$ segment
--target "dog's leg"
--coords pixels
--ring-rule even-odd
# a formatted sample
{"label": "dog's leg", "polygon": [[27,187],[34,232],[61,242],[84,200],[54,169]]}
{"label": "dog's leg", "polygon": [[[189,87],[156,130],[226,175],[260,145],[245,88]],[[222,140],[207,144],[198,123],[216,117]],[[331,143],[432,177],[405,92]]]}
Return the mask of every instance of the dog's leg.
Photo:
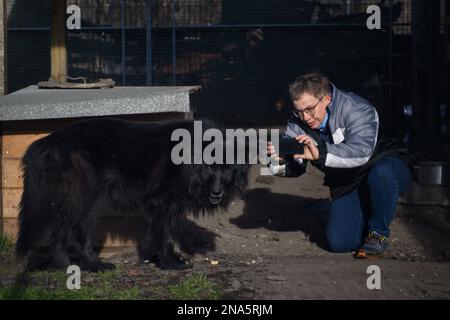
{"label": "dog's leg", "polygon": [[68,240],[69,232],[70,227],[65,222],[61,225],[55,225],[55,229],[53,234],[54,236],[52,240],[51,247],[51,259],[48,268],[52,269],[61,270],[65,270],[70,264],[70,260],[67,251]]}
{"label": "dog's leg", "polygon": [[138,248],[139,252],[141,256],[144,260],[156,260],[155,256],[160,252],[160,247],[157,241],[157,236],[155,233],[157,229],[154,227],[154,223],[150,217],[145,217],[144,222],[144,226],[143,235]]}
{"label": "dog's leg", "polygon": [[171,210],[165,211],[158,207],[158,211],[154,210],[152,213],[151,220],[147,222],[147,226],[144,237],[143,248],[144,256],[148,259],[153,262],[159,267],[163,269],[184,269],[192,267],[191,263],[180,255],[175,252],[174,247],[175,243],[174,238],[174,234],[177,216],[177,211]]}
{"label": "dog's leg", "polygon": [[99,259],[92,246],[91,231],[91,227],[82,225],[77,227],[77,234],[72,243],[74,249],[77,254],[80,261],[80,268],[85,271],[96,272],[101,272],[114,269],[116,265],[104,262]]}
{"label": "dog's leg", "polygon": [[162,253],[164,264],[162,268],[169,269],[183,269],[192,268],[192,263],[181,255],[175,252],[176,234],[178,230],[178,221],[180,212],[176,211],[177,212],[170,212],[163,217],[163,228],[162,249]]}

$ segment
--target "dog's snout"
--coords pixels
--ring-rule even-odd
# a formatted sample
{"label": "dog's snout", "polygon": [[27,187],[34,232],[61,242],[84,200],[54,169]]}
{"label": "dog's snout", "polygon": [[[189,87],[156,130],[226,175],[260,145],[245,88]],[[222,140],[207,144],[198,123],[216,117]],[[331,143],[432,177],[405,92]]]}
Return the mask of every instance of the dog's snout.
{"label": "dog's snout", "polygon": [[224,191],[216,190],[212,190],[211,193],[213,196],[217,196],[218,197],[222,196],[223,192]]}

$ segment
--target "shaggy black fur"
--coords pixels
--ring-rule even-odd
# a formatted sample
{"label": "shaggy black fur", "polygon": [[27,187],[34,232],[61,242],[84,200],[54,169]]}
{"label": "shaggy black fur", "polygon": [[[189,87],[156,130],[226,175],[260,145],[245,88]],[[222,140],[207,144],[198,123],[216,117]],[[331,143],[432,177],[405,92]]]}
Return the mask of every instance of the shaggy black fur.
{"label": "shaggy black fur", "polygon": [[[79,122],[61,129],[31,144],[22,160],[24,176],[24,188],[20,206],[20,227],[16,250],[18,256],[28,256],[28,269],[62,269],[75,262],[79,264],[82,270],[101,271],[115,267],[101,261],[93,250],[91,239],[93,228],[100,215],[106,212],[132,213],[144,216],[144,233],[139,245],[139,250],[143,258],[155,262],[159,267],[167,269],[183,269],[191,264],[174,250],[174,245],[177,241],[177,222],[190,211],[197,215],[203,212],[215,212],[219,208],[226,208],[233,198],[240,195],[247,184],[248,165],[176,165],[172,163],[170,155],[173,146],[179,142],[170,142],[171,132],[178,127],[193,131],[193,121],[138,122],[110,119],[100,119]],[[42,241],[44,235],[49,235],[51,251],[49,258],[37,262],[30,259],[34,250]],[[68,248],[73,248],[76,257],[69,257]]]}

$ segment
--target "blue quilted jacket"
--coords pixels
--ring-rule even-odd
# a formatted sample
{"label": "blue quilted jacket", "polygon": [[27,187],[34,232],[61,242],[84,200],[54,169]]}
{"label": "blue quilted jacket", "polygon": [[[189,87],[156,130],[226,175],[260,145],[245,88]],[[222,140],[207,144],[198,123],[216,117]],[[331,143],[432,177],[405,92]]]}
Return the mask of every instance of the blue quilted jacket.
{"label": "blue quilted jacket", "polygon": [[[384,139],[380,137],[380,121],[376,109],[365,99],[353,93],[343,91],[332,85],[332,100],[328,107],[329,117],[327,125],[332,142],[323,141],[316,130],[311,129],[294,113],[288,121],[284,136],[295,137],[302,134],[308,134],[316,143],[319,150],[319,159],[311,162],[315,166],[325,172],[325,185],[329,186],[333,199],[352,190],[358,186],[374,162],[384,156],[395,156],[409,163],[409,156],[400,152],[398,143],[392,139]],[[305,172],[307,161],[287,159],[285,163],[276,167],[272,166],[271,171],[277,175],[291,177],[299,176]]]}

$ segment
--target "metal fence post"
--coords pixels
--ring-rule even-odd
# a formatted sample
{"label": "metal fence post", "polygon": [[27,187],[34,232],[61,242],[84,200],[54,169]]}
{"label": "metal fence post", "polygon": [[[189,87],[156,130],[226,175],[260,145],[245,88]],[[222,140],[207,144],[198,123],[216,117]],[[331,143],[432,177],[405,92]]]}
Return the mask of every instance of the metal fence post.
{"label": "metal fence post", "polygon": [[151,9],[152,1],[150,0],[146,0],[146,8],[145,12],[146,16],[146,75],[146,82],[148,86],[152,86],[152,33],[152,7]]}
{"label": "metal fence post", "polygon": [[173,85],[176,85],[176,15],[175,6],[176,0],[172,0],[171,5],[171,17],[172,37],[172,79]]}
{"label": "metal fence post", "polygon": [[125,30],[125,0],[121,0],[121,36],[122,40],[121,43],[122,46],[121,51],[122,61],[121,65],[122,71],[122,85],[125,86],[126,84],[126,50],[125,35],[126,37]]}
{"label": "metal fence post", "polygon": [[387,123],[388,133],[389,135],[393,133],[393,129],[392,127],[393,121],[393,117],[394,113],[392,109],[393,107],[393,42],[392,44],[393,38],[393,33],[394,31],[392,17],[392,6],[390,0],[388,3],[389,7],[388,16],[388,100]]}

